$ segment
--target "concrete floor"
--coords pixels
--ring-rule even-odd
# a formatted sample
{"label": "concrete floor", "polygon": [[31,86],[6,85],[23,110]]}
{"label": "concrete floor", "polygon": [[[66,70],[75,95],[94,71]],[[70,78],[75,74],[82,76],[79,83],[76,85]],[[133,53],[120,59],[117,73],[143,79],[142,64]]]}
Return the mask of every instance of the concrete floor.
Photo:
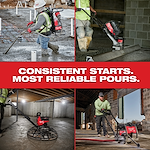
{"label": "concrete floor", "polygon": [[[84,61],[86,60],[86,56],[98,56],[99,54],[99,62],[101,57],[102,57],[101,54],[106,54],[104,53],[112,52],[112,41],[108,38],[106,34],[101,31],[101,29],[95,28],[94,29],[93,39],[92,41],[89,48],[87,53],[80,52],[78,47],[78,43],[76,41],[76,61]],[[131,51],[133,52],[121,56],[114,59],[110,59],[109,61],[116,61],[114,62],[123,61],[128,61],[132,62],[137,61],[150,61],[150,49],[146,48],[142,48],[140,49],[135,51]]]}
{"label": "concrete floor", "polygon": [[[125,144],[121,144],[116,141],[106,142],[89,141],[83,140],[85,141],[80,140],[76,141],[76,150],[91,150],[95,149],[102,150],[121,150],[119,149],[124,150],[138,150],[140,149],[145,150],[149,150],[150,148],[150,143],[148,141],[150,140],[150,136],[149,135],[141,134],[139,136],[139,141],[138,141],[140,144],[141,145],[140,148],[136,147],[137,146],[133,143]],[[109,139],[107,140],[112,140],[114,139],[113,136],[110,136],[110,138],[106,138],[102,136],[103,137],[97,137],[97,134],[95,130],[81,130],[77,129],[76,132],[76,138],[85,138],[94,139],[105,140]],[[109,135],[112,135],[110,132]]]}
{"label": "concrete floor", "polygon": [[[0,139],[0,150],[45,150],[73,150],[74,148],[74,120],[72,119],[64,118],[60,118],[50,119],[48,125],[52,127],[57,131],[58,135],[58,139],[54,141],[40,141],[32,140],[27,137],[27,132],[33,125],[27,120],[21,116],[19,116],[18,122],[14,122],[16,121],[16,116],[12,116],[10,117],[5,117],[2,124],[2,129],[4,129],[4,131],[3,135]],[[36,122],[36,117],[31,117],[32,122]]]}
{"label": "concrete floor", "polygon": [[0,16],[2,19],[2,32],[0,36],[0,61],[31,61],[31,51],[36,50],[38,54],[37,59],[37,61],[74,61],[74,54],[75,56],[74,47],[74,38],[70,38],[71,32],[71,22],[70,18],[74,18],[74,10],[68,9],[64,9],[64,11],[60,13],[62,14],[62,18],[63,32],[61,33],[57,33],[56,35],[52,34],[50,37],[50,42],[59,46],[59,54],[52,53],[52,50],[49,49],[49,52],[50,56],[48,57],[41,57],[40,53],[41,51],[40,44],[39,46],[36,42],[38,34],[34,33],[34,32],[30,34],[26,31],[21,37],[21,41],[17,40],[16,42],[10,50],[6,55],[3,54],[10,46],[15,39],[15,38],[19,36],[22,31],[27,30],[26,24],[31,21],[29,20],[30,12],[31,9],[32,13],[32,18],[33,20],[34,9],[32,8],[19,8],[19,14],[20,15],[16,16],[15,11],[15,9],[0,9]]}

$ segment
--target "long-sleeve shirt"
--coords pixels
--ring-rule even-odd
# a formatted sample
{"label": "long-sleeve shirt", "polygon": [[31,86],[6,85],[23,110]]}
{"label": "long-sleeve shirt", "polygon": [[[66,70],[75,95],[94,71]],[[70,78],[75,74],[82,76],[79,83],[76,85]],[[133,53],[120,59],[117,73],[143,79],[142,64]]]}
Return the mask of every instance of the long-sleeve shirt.
{"label": "long-sleeve shirt", "polygon": [[99,112],[103,109],[110,110],[111,108],[110,103],[106,100],[102,101],[98,98],[95,102],[94,104],[95,106],[95,115],[103,115],[103,113]]}
{"label": "long-sleeve shirt", "polygon": [[[35,26],[30,28],[32,30],[30,31],[35,31],[39,29],[41,29],[39,28],[43,25],[46,25],[46,20],[44,16],[43,15],[39,15],[38,18],[37,22]],[[37,20],[32,21],[35,23],[36,21]]]}

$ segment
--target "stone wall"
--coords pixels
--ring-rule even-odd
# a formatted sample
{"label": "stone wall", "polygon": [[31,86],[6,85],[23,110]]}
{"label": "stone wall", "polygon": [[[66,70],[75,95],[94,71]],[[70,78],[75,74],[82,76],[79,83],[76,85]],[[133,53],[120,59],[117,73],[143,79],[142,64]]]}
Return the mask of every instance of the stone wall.
{"label": "stone wall", "polygon": [[143,89],[143,103],[144,109],[143,107],[144,110],[145,120],[143,120],[142,129],[144,131],[150,131],[150,89]]}
{"label": "stone wall", "polygon": [[150,48],[150,1],[148,0],[126,0],[126,6],[125,27],[124,37],[125,39],[124,44],[127,45],[131,45],[138,44],[142,47],[146,48]]}

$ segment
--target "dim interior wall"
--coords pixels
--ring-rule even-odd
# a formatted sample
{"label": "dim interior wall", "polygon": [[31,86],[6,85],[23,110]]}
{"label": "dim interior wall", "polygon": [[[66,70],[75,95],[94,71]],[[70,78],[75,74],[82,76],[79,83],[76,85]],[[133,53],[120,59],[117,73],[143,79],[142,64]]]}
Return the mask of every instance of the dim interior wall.
{"label": "dim interior wall", "polygon": [[[106,0],[108,1],[100,0],[93,0],[94,2],[91,1],[91,4],[94,9],[99,10],[99,9],[102,10],[109,10],[120,11],[124,11],[124,1],[126,0]],[[117,23],[119,20],[121,23],[121,25],[124,25],[124,20],[125,16],[124,14],[114,13],[107,13],[97,12],[97,13],[96,17],[100,19],[104,23],[109,22],[107,21],[113,20]],[[98,31],[97,32],[98,28],[97,30],[95,27],[94,31],[95,30],[94,34],[97,34],[94,36],[98,35],[101,37],[103,36],[107,36],[106,35],[102,30],[103,29],[99,29],[100,30]],[[124,29],[125,28],[121,28],[122,33]],[[101,34],[99,35],[99,33],[100,31]],[[94,21],[93,24],[95,24]]]}
{"label": "dim interior wall", "polygon": [[95,116],[95,107],[93,102],[92,104],[91,104],[86,108],[85,113],[85,118],[86,130],[88,128],[87,123],[89,124],[90,122],[90,126],[91,124],[93,131],[95,128],[95,121],[96,123],[95,119],[94,114]]}
{"label": "dim interior wall", "polygon": [[[22,111],[23,111],[24,114],[31,116],[36,116],[37,112],[41,112],[42,116],[52,117],[53,107],[53,102],[29,102],[27,103],[20,103],[18,104],[18,108]],[[74,118],[74,103],[68,104],[70,103],[63,105],[63,104],[59,102],[55,102],[54,105],[54,118],[61,117]],[[13,107],[12,112],[12,114],[16,114],[16,111]]]}
{"label": "dim interior wall", "polygon": [[11,106],[8,106],[4,107],[4,117],[10,117],[11,115]]}
{"label": "dim interior wall", "polygon": [[150,131],[150,89],[143,89],[143,102],[144,110],[145,120],[142,121],[142,130],[145,131]]}
{"label": "dim interior wall", "polygon": [[150,48],[150,13],[150,1],[148,0],[126,0],[126,8],[125,25],[125,29],[124,36],[125,40],[124,44],[127,45],[131,45],[138,44],[142,47],[146,48]]}
{"label": "dim interior wall", "polygon": [[64,104],[57,102],[55,102],[54,105],[54,118],[62,118],[60,117],[74,118],[74,104],[68,103],[69,104]]}
{"label": "dim interior wall", "polygon": [[67,105],[66,117],[69,118],[74,118],[74,104],[71,103]]}
{"label": "dim interior wall", "polygon": [[[10,117],[11,116],[11,112],[12,110],[11,106],[7,105],[6,106],[5,108],[4,106],[4,117]],[[7,98],[5,103],[7,104],[9,100],[12,100],[9,98]]]}
{"label": "dim interior wall", "polygon": [[81,127],[81,112],[80,111],[76,111],[76,129],[80,129]]}

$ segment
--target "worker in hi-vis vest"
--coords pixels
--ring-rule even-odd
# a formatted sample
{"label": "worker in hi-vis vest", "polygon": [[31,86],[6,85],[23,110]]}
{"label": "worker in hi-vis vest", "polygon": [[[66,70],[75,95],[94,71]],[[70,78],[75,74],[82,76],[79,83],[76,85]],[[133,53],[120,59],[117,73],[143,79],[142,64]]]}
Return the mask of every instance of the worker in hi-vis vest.
{"label": "worker in hi-vis vest", "polygon": [[2,121],[4,117],[4,110],[5,104],[7,97],[8,93],[8,89],[0,89],[0,138],[2,136],[2,132],[1,127]]}
{"label": "worker in hi-vis vest", "polygon": [[96,15],[96,11],[90,6],[90,1],[88,0],[76,0],[76,29],[78,44],[80,51],[85,52],[87,52],[87,50],[89,46],[92,39],[93,30],[90,26],[90,17],[81,9],[84,9],[90,16],[91,14],[90,10],[91,11],[94,12]]}
{"label": "worker in hi-vis vest", "polygon": [[34,6],[35,9],[38,13],[35,20],[28,23],[27,26],[31,25],[35,23],[35,26],[32,27],[27,30],[30,34],[33,31],[37,31],[35,32],[39,33],[37,41],[37,43],[41,45],[42,55],[43,56],[49,56],[49,53],[48,48],[52,49],[54,51],[52,52],[58,53],[58,51],[59,47],[56,45],[54,45],[49,42],[51,33],[51,30],[50,30],[52,26],[51,19],[45,10],[45,8],[46,2],[43,0],[36,0]]}

